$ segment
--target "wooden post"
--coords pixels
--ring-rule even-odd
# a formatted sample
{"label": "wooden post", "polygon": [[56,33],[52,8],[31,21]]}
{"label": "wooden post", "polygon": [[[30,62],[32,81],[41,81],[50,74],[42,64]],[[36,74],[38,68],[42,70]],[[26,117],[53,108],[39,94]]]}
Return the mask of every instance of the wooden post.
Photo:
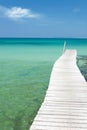
{"label": "wooden post", "polygon": [[64,42],[63,53],[64,53],[66,49],[66,41]]}

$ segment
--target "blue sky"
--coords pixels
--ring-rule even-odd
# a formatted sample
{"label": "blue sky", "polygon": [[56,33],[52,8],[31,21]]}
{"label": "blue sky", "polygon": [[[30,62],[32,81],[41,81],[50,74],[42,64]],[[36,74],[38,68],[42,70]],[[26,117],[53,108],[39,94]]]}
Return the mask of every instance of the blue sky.
{"label": "blue sky", "polygon": [[0,0],[0,37],[60,37],[83,38],[87,38],[87,0]]}

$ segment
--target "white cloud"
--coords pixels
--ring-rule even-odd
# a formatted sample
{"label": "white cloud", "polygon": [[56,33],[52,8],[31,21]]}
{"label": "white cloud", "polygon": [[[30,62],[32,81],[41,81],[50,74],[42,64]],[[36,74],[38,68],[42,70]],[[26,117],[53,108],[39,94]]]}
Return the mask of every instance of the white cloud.
{"label": "white cloud", "polygon": [[3,6],[0,6],[0,11],[2,14],[3,15],[6,17],[7,17],[13,20],[17,20],[27,18],[37,18],[41,15],[34,13],[29,9],[18,7],[7,8]]}
{"label": "white cloud", "polygon": [[80,11],[80,9],[78,8],[74,8],[72,11],[75,13],[79,13]]}

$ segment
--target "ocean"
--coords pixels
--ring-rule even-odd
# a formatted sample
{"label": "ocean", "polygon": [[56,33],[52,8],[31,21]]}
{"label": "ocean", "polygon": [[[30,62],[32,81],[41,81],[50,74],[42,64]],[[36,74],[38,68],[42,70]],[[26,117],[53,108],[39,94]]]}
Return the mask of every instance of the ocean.
{"label": "ocean", "polygon": [[84,56],[87,55],[87,39],[80,39],[60,38],[0,38],[0,130],[28,130],[44,98],[49,82],[50,74],[54,63],[57,59],[62,54],[64,41],[66,41],[67,45],[66,46],[67,49],[76,49],[77,51],[78,56],[80,55]]}

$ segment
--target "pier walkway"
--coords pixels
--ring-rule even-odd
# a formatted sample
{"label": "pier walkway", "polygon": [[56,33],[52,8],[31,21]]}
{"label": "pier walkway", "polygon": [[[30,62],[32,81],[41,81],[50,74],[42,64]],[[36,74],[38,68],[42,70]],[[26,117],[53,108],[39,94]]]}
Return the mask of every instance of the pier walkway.
{"label": "pier walkway", "polygon": [[84,78],[80,72],[80,71],[76,64],[76,50],[66,50],[64,54],[55,62],[51,75],[49,85],[44,101],[41,106],[36,116],[32,125],[31,126],[30,130],[87,130],[87,83]]}

